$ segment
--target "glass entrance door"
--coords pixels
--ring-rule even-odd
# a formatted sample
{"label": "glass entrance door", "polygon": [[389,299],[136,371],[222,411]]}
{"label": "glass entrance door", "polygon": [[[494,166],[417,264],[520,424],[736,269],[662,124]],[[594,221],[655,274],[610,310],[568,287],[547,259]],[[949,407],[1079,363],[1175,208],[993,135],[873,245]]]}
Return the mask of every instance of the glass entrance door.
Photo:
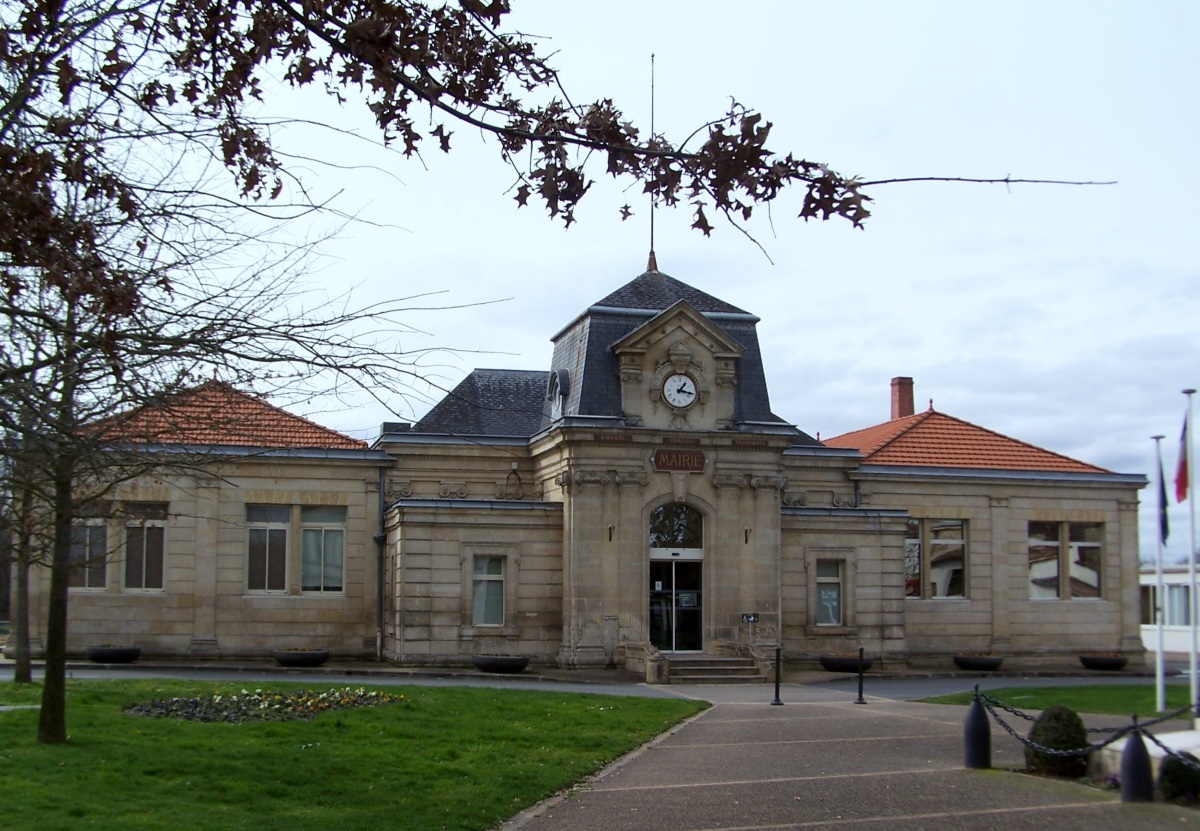
{"label": "glass entrance door", "polygon": [[661,651],[698,651],[703,649],[702,579],[703,563],[697,560],[663,560],[651,559],[650,564],[650,634],[653,645]]}

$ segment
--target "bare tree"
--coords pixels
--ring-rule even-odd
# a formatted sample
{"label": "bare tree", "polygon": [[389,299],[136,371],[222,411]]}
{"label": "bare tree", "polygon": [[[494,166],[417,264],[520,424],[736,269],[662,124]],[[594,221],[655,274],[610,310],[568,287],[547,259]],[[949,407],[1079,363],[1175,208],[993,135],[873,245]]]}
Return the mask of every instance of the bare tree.
{"label": "bare tree", "polygon": [[[502,161],[514,170],[518,205],[533,197],[569,226],[591,185],[591,169],[638,182],[661,205],[690,204],[697,230],[710,233],[709,211],[742,222],[790,185],[805,190],[801,218],[843,218],[859,226],[869,214],[863,182],[841,176],[824,165],[768,150],[769,122],[736,103],[681,142],[640,132],[609,99],[577,106],[569,99],[551,65],[527,38],[500,30],[510,5],[503,0],[32,0],[0,6],[0,293],[6,341],[0,345],[0,429],[37,476],[11,475],[8,493],[31,499],[28,512],[15,511],[12,528],[30,527],[30,545],[43,538],[52,576],[40,740],[65,741],[65,637],[72,520],[82,508],[156,459],[145,452],[120,453],[130,438],[111,414],[154,404],[216,373],[224,380],[305,390],[347,382],[366,390],[395,389],[422,375],[416,357],[386,340],[403,329],[403,303],[371,308],[307,305],[293,280],[310,247],[274,247],[271,226],[328,207],[315,204],[255,108],[274,77],[368,105],[384,141],[412,157],[428,144],[449,153],[454,129],[465,125],[495,140]],[[260,243],[271,266],[238,270],[229,264]]]}

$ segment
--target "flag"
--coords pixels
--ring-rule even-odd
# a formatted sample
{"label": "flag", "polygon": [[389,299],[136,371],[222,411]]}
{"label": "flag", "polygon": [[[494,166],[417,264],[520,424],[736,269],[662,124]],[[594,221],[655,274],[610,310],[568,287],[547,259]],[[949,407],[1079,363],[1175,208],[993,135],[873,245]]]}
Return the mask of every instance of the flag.
{"label": "flag", "polygon": [[1168,501],[1165,483],[1165,476],[1162,464],[1161,451],[1160,449],[1158,455],[1159,477],[1158,510],[1159,514],[1160,538],[1162,543],[1166,545],[1169,535]]}
{"label": "flag", "polygon": [[1185,414],[1185,416],[1181,438],[1178,465],[1175,480],[1175,491],[1177,502],[1182,502],[1187,498],[1189,486],[1188,451],[1189,439],[1189,414]]}

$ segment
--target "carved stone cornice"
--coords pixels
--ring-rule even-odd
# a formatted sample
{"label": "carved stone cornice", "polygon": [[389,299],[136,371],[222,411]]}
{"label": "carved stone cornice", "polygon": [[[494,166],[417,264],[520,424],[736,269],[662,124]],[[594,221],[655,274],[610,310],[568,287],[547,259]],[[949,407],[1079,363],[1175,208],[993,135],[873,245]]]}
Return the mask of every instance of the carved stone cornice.
{"label": "carved stone cornice", "polygon": [[783,504],[788,507],[805,507],[808,503],[808,496],[807,491],[789,491],[785,489],[781,494],[781,499]]}
{"label": "carved stone cornice", "polygon": [[713,485],[717,488],[722,488],[735,487],[741,489],[748,487],[751,484],[746,476],[737,474],[715,474],[713,477]]}
{"label": "carved stone cornice", "polygon": [[411,497],[413,492],[411,482],[405,480],[391,482],[385,490],[385,501],[391,503],[403,498],[407,498]]}
{"label": "carved stone cornice", "polygon": [[465,483],[453,482],[441,482],[438,491],[440,497],[445,499],[466,498],[467,494],[467,489]]}
{"label": "carved stone cornice", "polygon": [[757,490],[774,490],[781,491],[787,488],[787,481],[786,477],[780,474],[766,474],[764,475],[752,475],[750,478],[750,486]]}
{"label": "carved stone cornice", "polygon": [[618,486],[637,486],[644,487],[649,484],[649,477],[647,473],[644,469],[633,469],[629,470],[621,470],[615,471],[614,477],[615,481]]}
{"label": "carved stone cornice", "polygon": [[609,471],[592,471],[576,470],[572,476],[574,484],[584,485],[589,484],[608,485],[612,480]]}
{"label": "carved stone cornice", "polygon": [[505,481],[496,483],[495,490],[495,495],[497,499],[504,500],[519,500],[523,498],[524,492],[521,478],[517,471],[513,470],[507,476]]}
{"label": "carved stone cornice", "polygon": [[719,362],[715,376],[715,382],[718,387],[734,387],[737,383],[736,369],[733,361],[723,360]]}

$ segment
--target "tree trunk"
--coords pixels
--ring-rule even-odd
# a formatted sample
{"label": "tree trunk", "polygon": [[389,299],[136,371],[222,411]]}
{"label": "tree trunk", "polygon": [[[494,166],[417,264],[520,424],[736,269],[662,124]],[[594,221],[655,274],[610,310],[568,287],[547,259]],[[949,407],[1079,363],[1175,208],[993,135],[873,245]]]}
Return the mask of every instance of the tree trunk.
{"label": "tree trunk", "polygon": [[15,683],[32,683],[29,616],[29,573],[32,559],[33,499],[29,488],[25,487],[22,492],[18,522],[18,542],[15,559],[15,583],[13,595],[12,634],[16,653],[13,679]]}
{"label": "tree trunk", "polygon": [[32,674],[30,647],[29,614],[29,573],[30,565],[28,559],[21,557],[16,562],[13,604],[12,636],[15,653],[13,682],[18,683],[32,683]]}
{"label": "tree trunk", "polygon": [[44,683],[37,740],[44,743],[64,743],[67,737],[66,726],[65,675],[68,587],[73,507],[72,479],[74,465],[68,453],[58,452],[54,467],[54,526],[45,656]]}

